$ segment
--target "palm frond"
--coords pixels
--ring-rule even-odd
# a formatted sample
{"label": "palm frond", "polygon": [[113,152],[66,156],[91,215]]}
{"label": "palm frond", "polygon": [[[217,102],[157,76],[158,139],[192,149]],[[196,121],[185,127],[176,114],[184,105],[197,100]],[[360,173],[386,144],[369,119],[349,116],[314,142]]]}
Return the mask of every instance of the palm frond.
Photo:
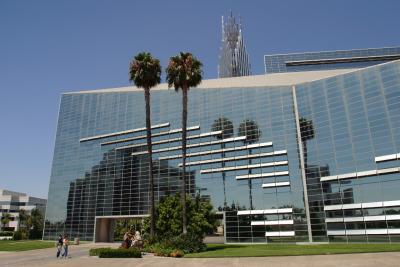
{"label": "palm frond", "polygon": [[139,88],[149,88],[153,87],[157,85],[161,82],[161,74],[162,70],[161,68],[160,61],[152,56],[149,52],[142,52],[137,55],[133,59],[130,64],[129,70],[130,76],[129,80],[135,84]]}
{"label": "palm frond", "polygon": [[169,87],[174,87],[176,91],[185,87],[188,89],[191,87],[196,87],[201,83],[203,74],[202,69],[202,63],[195,57],[190,53],[181,52],[176,56],[170,58],[168,66],[166,69],[167,78],[167,82]]}

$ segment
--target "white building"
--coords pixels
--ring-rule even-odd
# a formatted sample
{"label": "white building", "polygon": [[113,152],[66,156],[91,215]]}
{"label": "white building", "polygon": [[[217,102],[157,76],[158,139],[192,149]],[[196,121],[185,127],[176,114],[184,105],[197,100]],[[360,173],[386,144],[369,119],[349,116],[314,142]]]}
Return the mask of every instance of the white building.
{"label": "white building", "polygon": [[12,219],[9,223],[5,225],[1,225],[2,230],[4,228],[10,231],[14,231],[18,230],[19,212],[21,210],[25,210],[29,214],[32,210],[36,208],[40,210],[44,217],[46,206],[47,200],[45,199],[29,196],[24,193],[16,192],[3,189],[0,189],[0,218],[2,218],[5,214],[9,213]]}

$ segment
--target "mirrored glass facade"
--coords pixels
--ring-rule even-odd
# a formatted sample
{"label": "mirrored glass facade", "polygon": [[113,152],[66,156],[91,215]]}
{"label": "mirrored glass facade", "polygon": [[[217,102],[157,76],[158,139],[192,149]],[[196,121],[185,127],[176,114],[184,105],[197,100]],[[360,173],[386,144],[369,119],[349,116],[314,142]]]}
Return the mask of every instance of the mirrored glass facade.
{"label": "mirrored glass facade", "polygon": [[332,51],[314,52],[298,53],[266,55],[264,57],[265,73],[276,73],[295,72],[320,70],[339,69],[362,68],[395,60],[400,59],[400,47],[389,47],[385,48],[376,48],[364,49],[344,50]]}
{"label": "mirrored glass facade", "polygon": [[[189,95],[187,170],[189,179],[188,192],[211,200],[215,210],[224,215],[224,234],[226,243],[249,242],[258,243],[323,241],[336,242],[394,242],[400,240],[400,176],[399,172],[400,148],[400,62],[396,61],[329,78],[295,85],[243,87],[212,87],[191,89]],[[63,94],[61,102],[45,223],[44,239],[51,239],[61,232],[86,240],[94,240],[95,217],[108,216],[146,216],[149,208],[148,160],[144,127],[145,122],[143,90],[112,90],[105,92],[100,91]],[[181,166],[181,94],[171,90],[152,90],[153,156],[156,200],[179,191]]]}

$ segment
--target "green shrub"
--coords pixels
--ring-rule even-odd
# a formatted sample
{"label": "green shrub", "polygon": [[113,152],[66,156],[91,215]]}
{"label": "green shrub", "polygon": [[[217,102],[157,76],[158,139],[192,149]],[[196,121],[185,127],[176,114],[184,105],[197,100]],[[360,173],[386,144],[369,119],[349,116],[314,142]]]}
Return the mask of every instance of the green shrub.
{"label": "green shrub", "polygon": [[141,258],[141,252],[135,248],[131,248],[129,249],[106,249],[99,251],[99,258]]}
{"label": "green shrub", "polygon": [[143,236],[144,244],[145,248],[146,246],[150,246],[154,244],[159,243],[161,241],[159,237],[157,236],[155,236],[151,237],[148,233],[144,233]]}
{"label": "green shrub", "polygon": [[[182,232],[182,203],[180,194],[176,194],[167,196],[161,199],[161,201],[157,204],[155,212],[156,230],[157,235],[162,239],[168,239],[175,236],[179,236]],[[216,219],[213,211],[212,210],[213,208],[209,200],[202,200],[198,194],[195,198],[188,194],[186,199],[187,213],[187,229],[188,233],[203,238],[205,235],[213,232]],[[150,220],[148,217],[144,222],[144,231],[149,234],[150,226]],[[144,239],[147,239],[144,234]]]}
{"label": "green shrub", "polygon": [[202,238],[197,237],[196,235],[190,234],[181,234],[181,235],[167,239],[162,240],[152,244],[148,243],[145,244],[144,251],[151,253],[153,253],[157,256],[174,257],[182,257],[184,254],[201,252],[206,250],[206,245],[203,243]]}
{"label": "green shrub", "polygon": [[37,229],[35,228],[30,231],[29,232],[29,239],[42,239],[43,230],[41,229]]}
{"label": "green shrub", "polygon": [[90,249],[89,251],[89,255],[92,256],[99,256],[99,253],[102,251],[109,250],[112,248],[93,248],[95,249]]}
{"label": "green shrub", "polygon": [[18,240],[27,239],[27,235],[26,231],[20,230],[18,230],[14,232],[13,236],[13,240]]}
{"label": "green shrub", "polygon": [[204,251],[206,250],[206,246],[203,242],[203,239],[194,234],[180,234],[182,235],[168,239],[167,239],[163,242],[163,246],[172,248],[176,250],[179,250],[186,254],[189,253],[194,253]]}
{"label": "green shrub", "polygon": [[185,253],[181,250],[169,247],[165,247],[165,246],[160,244],[156,244],[152,246],[151,247],[148,252],[150,252],[154,253],[155,256],[172,257],[183,257]]}
{"label": "green shrub", "polygon": [[153,251],[155,256],[159,256],[170,257],[170,256],[173,251],[173,249],[171,248],[165,247],[161,245],[159,245],[154,247],[154,251]]}
{"label": "green shrub", "polygon": [[14,234],[14,232],[10,231],[0,231],[0,236],[4,236],[2,237],[8,236],[6,237],[11,236],[11,238]]}
{"label": "green shrub", "polygon": [[213,232],[215,221],[215,217],[212,211],[212,206],[210,202],[202,199],[198,195],[194,198],[187,194],[187,211],[188,217],[187,234],[181,234],[182,230],[182,205],[180,195],[176,194],[165,197],[160,201],[156,207],[156,230],[157,236],[151,237],[149,235],[150,220],[146,218],[144,226],[145,234],[143,235],[144,241],[144,251],[154,253],[159,256],[167,256],[180,257],[187,253],[194,253],[206,250],[206,245],[202,242],[205,235]]}
{"label": "green shrub", "polygon": [[179,258],[184,256],[184,253],[180,250],[174,250],[171,254],[170,256],[172,257]]}

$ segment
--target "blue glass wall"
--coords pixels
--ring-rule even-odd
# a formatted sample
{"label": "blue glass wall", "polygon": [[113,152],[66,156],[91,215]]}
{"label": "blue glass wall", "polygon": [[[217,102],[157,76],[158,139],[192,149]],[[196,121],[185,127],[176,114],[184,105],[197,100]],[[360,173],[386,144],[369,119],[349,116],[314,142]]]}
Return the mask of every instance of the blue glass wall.
{"label": "blue glass wall", "polygon": [[[265,231],[296,231],[296,236],[287,237],[286,241],[306,241],[307,237],[302,185],[300,171],[292,93],[291,87],[253,88],[191,89],[189,96],[189,127],[199,127],[189,131],[188,154],[192,155],[188,160],[190,179],[189,190],[193,195],[200,192],[202,197],[210,199],[216,211],[231,211],[227,217],[226,233],[228,242],[266,242]],[[146,177],[148,160],[145,147],[137,147],[145,142],[144,131],[84,141],[79,139],[143,127],[145,122],[143,91],[132,92],[64,94],[61,103],[46,219],[45,238],[52,238],[61,231],[90,241],[93,237],[94,216],[142,215],[148,213],[148,182]],[[180,133],[162,134],[168,131],[174,131],[181,127],[181,95],[171,90],[159,90],[152,93],[152,125],[169,123],[169,127],[154,129],[153,143],[156,183],[156,199],[179,191],[179,165],[181,161],[179,149],[173,149],[180,145]],[[258,216],[259,221],[269,220],[277,221],[279,217],[294,221],[289,225],[251,226],[252,216],[238,216],[237,210],[265,210],[278,208],[294,208],[285,213]],[[223,116],[233,122],[233,135],[221,140],[212,130],[214,122]],[[246,120],[254,122],[259,129],[257,139],[239,136],[239,126]],[[282,181],[290,182],[290,186],[263,188],[263,183],[273,183]],[[269,174],[278,172],[278,176],[270,176],[242,180],[239,176]],[[225,153],[217,152],[223,148]],[[238,224],[238,219],[244,223]]]}
{"label": "blue glass wall", "polygon": [[[311,219],[313,219],[313,231],[326,229],[328,235],[315,235],[319,240],[342,241],[381,242],[398,241],[398,235],[383,234],[386,228],[399,228],[400,218],[388,215],[399,214],[400,208],[389,201],[400,200],[400,175],[397,168],[400,166],[397,158],[379,161],[380,156],[396,154],[400,151],[400,73],[399,62],[383,65],[323,80],[296,86],[299,115],[313,123],[314,134],[303,143],[307,148],[307,159],[306,172],[309,187],[320,188],[320,190],[309,190]],[[310,179],[316,175],[314,166],[324,166],[328,172],[320,179]]]}
{"label": "blue glass wall", "polygon": [[265,73],[273,73],[292,72],[321,70],[338,69],[361,68],[379,64],[398,59],[400,58],[400,47],[390,47],[386,48],[381,48],[361,49],[347,50],[331,51],[317,52],[297,53],[270,55],[265,55],[264,57]]}
{"label": "blue glass wall", "polygon": [[[210,199],[216,211],[225,214],[225,242],[304,242],[310,239],[306,228],[310,227],[313,241],[346,242],[397,242],[400,234],[400,107],[400,62],[395,62],[296,86],[192,89],[189,94],[188,173],[189,179],[188,192],[193,195],[200,194],[202,198]],[[149,210],[148,159],[143,128],[145,123],[143,91],[100,92],[63,94],[61,101],[45,225],[45,239],[51,239],[61,232],[86,240],[93,240],[96,216],[120,216],[147,215]],[[181,136],[181,94],[171,90],[156,90],[152,92],[153,158],[157,200],[180,190]],[[223,137],[214,123],[220,118],[226,118],[233,123],[233,133]],[[256,125],[257,130],[246,130],[243,137],[242,125]],[[308,203],[304,201],[304,188],[308,194]],[[306,216],[307,203],[309,207],[310,218]]]}

